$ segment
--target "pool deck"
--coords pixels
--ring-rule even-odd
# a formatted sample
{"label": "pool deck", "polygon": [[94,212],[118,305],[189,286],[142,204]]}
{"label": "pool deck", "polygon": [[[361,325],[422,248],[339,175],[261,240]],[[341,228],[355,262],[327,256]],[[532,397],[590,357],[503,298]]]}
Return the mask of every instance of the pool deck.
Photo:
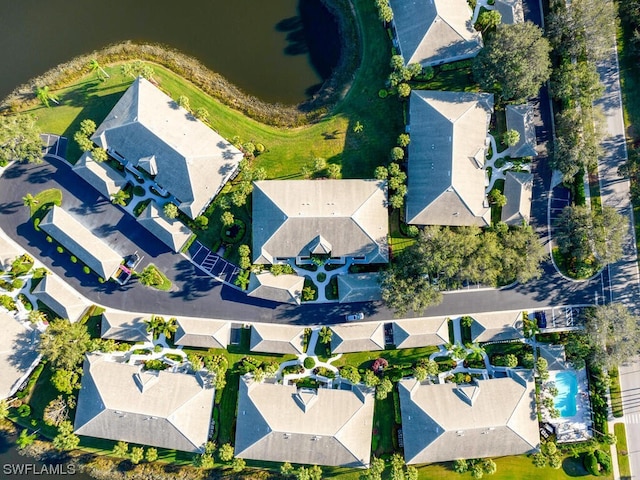
{"label": "pool deck", "polygon": [[564,370],[551,370],[549,381],[554,382],[557,373],[570,371],[575,373],[577,378],[577,383],[576,414],[570,417],[562,417],[551,419],[544,419],[556,427],[556,438],[558,443],[563,443],[576,442],[588,440],[593,437],[591,411],[590,407],[586,369],[582,369],[577,371],[572,369]]}

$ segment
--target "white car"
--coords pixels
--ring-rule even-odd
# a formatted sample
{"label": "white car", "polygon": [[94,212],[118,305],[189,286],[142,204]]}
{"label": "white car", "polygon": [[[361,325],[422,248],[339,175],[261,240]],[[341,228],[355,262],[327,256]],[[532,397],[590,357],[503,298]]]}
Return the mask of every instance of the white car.
{"label": "white car", "polygon": [[363,320],[364,318],[364,313],[360,312],[358,313],[347,315],[345,317],[347,321],[354,321]]}

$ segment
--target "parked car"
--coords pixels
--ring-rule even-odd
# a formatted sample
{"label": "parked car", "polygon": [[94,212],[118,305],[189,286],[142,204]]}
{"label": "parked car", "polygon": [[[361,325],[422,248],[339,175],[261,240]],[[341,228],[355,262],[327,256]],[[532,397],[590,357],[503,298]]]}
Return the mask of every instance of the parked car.
{"label": "parked car", "polygon": [[125,266],[133,270],[138,265],[142,258],[140,256],[137,251],[136,252],[132,254],[127,257],[125,262]]}
{"label": "parked car", "polygon": [[359,312],[354,314],[349,314],[345,316],[346,320],[349,321],[354,321],[363,320],[364,318],[364,314],[363,312]]}
{"label": "parked car", "polygon": [[547,322],[546,315],[544,311],[539,311],[534,314],[536,319],[538,328],[539,328],[543,329],[547,327]]}

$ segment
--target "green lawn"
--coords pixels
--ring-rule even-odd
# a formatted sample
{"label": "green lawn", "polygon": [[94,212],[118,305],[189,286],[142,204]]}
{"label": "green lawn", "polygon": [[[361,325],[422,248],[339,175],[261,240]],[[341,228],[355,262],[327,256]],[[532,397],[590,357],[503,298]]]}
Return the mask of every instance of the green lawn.
{"label": "green lawn", "polygon": [[613,368],[609,370],[610,378],[610,392],[613,416],[617,418],[621,417],[624,415],[620,382],[618,368]]}
{"label": "green lawn", "polygon": [[48,212],[53,205],[60,206],[62,201],[62,192],[58,189],[46,189],[34,195],[34,203],[29,207],[31,217],[41,220]]}
{"label": "green lawn", "polygon": [[372,453],[379,457],[383,455],[389,455],[394,453],[397,441],[393,441],[396,434],[393,405],[393,395],[389,394],[385,400],[375,400],[373,426]]}
{"label": "green lawn", "polygon": [[415,238],[409,237],[403,234],[400,228],[400,212],[396,209],[390,214],[389,225],[390,236],[389,240],[392,253],[394,256],[399,254],[406,248],[417,242]]}
{"label": "green lawn", "polygon": [[428,358],[429,355],[438,351],[438,347],[420,347],[422,348],[398,349],[370,352],[360,352],[343,354],[341,358],[331,364],[338,367],[346,365],[350,365],[359,368],[369,368],[375,359],[382,357],[388,361],[390,366],[395,365],[413,363],[422,358]]}
{"label": "green lawn", "polygon": [[622,480],[631,479],[631,474],[628,453],[626,430],[625,423],[616,423],[614,426],[614,433],[617,439],[617,446],[616,444],[617,452],[618,464],[620,472],[620,476]]}
{"label": "green lawn", "polygon": [[165,274],[158,269],[154,264],[150,264],[143,270],[150,272],[150,279],[147,286],[163,291],[169,291],[172,285],[171,281],[167,278]]}
{"label": "green lawn", "polygon": [[[582,460],[568,457],[563,460],[563,468],[556,470],[549,467],[539,468],[533,466],[531,458],[523,455],[498,458],[493,459],[497,466],[497,472],[493,475],[489,475],[483,478],[494,480],[560,480],[578,477],[584,479],[607,478],[611,480],[612,476],[595,477],[587,474],[582,465]],[[458,479],[464,480],[473,478],[469,472],[461,475],[454,472],[451,463],[435,464],[418,468],[420,479],[449,479],[453,480]]]}
{"label": "green lawn", "polygon": [[[267,150],[255,160],[255,164],[266,168],[269,178],[299,178],[301,166],[320,156],[329,162],[341,164],[344,178],[366,178],[371,176],[375,167],[387,161],[388,153],[395,144],[397,136],[403,129],[403,103],[395,97],[379,99],[377,93],[384,85],[388,73],[391,48],[390,41],[377,16],[375,5],[367,0],[356,0],[357,19],[362,35],[362,62],[356,73],[349,93],[334,109],[331,115],[318,122],[299,128],[276,128],[258,122],[210,97],[189,82],[158,65],[154,65],[155,73],[154,77],[162,89],[174,99],[186,94],[193,110],[203,106],[209,111],[211,127],[228,139],[238,136],[242,142],[263,143]],[[82,119],[91,118],[99,125],[133,80],[123,76],[119,65],[104,66],[110,77],[105,83],[89,74],[74,84],[55,92],[60,98],[60,105],[49,108],[37,106],[27,110],[37,117],[39,126],[43,131],[64,135],[71,140]],[[68,157],[73,163],[81,153],[72,139],[69,143]],[[353,127],[358,121],[365,127],[361,133],[353,133]]]}

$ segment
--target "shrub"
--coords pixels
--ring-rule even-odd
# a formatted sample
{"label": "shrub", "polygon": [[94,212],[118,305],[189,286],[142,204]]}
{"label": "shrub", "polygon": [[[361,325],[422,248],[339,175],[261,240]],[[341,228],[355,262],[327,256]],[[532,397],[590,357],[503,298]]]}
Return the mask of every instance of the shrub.
{"label": "shrub", "polygon": [[78,260],[76,259],[78,258],[73,255],[71,255],[70,259],[72,263],[75,263],[73,264],[77,263]]}
{"label": "shrub", "polygon": [[388,91],[385,89],[380,89],[378,92],[378,94],[379,98],[383,99],[387,97],[388,95]]}
{"label": "shrub", "polygon": [[61,254],[64,253],[64,250],[62,246],[57,246],[56,251]]}
{"label": "shrub", "polygon": [[48,236],[47,235],[46,240],[48,243],[52,243],[53,241],[52,237]]}
{"label": "shrub", "polygon": [[314,359],[310,357],[306,357],[303,363],[303,365],[306,369],[310,369],[314,368],[315,364],[315,363]]}
{"label": "shrub", "polygon": [[31,410],[30,406],[26,404],[22,404],[17,408],[17,412],[20,417],[27,417],[31,414]]}
{"label": "shrub", "polygon": [[90,274],[91,272],[91,271],[89,267],[85,265],[83,268],[83,272],[86,274]]}

